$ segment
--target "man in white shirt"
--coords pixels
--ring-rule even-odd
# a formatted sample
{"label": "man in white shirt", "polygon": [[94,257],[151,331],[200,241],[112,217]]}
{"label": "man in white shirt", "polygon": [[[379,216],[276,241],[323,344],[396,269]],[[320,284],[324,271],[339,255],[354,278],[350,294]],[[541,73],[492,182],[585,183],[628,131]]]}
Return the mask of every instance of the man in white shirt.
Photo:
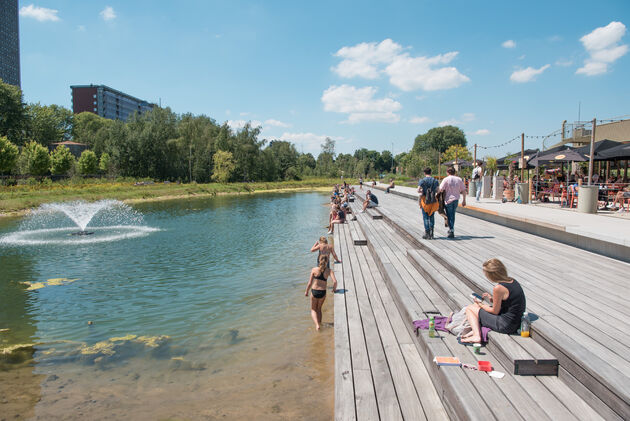
{"label": "man in white shirt", "polygon": [[463,195],[462,206],[466,207],[466,190],[465,185],[461,178],[455,175],[455,171],[454,167],[448,167],[447,172],[448,176],[443,179],[440,185],[440,191],[445,193],[444,195],[445,211],[447,216],[449,229],[448,232],[448,238],[454,238],[454,230],[455,212],[459,202],[460,194]]}

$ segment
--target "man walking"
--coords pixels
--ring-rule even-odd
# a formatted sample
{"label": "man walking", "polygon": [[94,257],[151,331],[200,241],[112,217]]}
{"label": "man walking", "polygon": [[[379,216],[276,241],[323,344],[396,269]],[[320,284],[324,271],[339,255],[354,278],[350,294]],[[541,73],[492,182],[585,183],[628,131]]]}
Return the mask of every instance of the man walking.
{"label": "man walking", "polygon": [[480,200],[483,172],[482,161],[477,160],[475,163],[475,167],[472,173],[472,179],[474,183],[476,201],[479,202]]}
{"label": "man walking", "polygon": [[419,204],[422,212],[425,232],[423,239],[434,239],[434,225],[435,224],[434,213],[439,209],[439,203],[436,197],[439,189],[439,182],[431,176],[432,169],[428,167],[424,169],[425,177],[419,181],[418,189],[419,197]]}
{"label": "man walking", "polygon": [[461,178],[455,175],[455,168],[451,166],[447,170],[448,176],[442,180],[439,189],[440,191],[444,192],[445,211],[448,219],[448,224],[449,228],[448,233],[448,238],[454,238],[454,225],[456,209],[458,205],[460,194],[463,195],[462,206],[466,207],[466,192],[465,185]]}

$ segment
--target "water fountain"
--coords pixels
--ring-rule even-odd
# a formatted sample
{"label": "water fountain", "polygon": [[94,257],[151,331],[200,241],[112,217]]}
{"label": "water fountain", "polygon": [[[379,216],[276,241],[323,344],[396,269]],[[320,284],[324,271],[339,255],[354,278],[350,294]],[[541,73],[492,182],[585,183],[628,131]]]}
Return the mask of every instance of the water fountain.
{"label": "water fountain", "polygon": [[126,238],[133,238],[147,235],[157,229],[144,225],[143,215],[122,202],[115,200],[103,200],[94,202],[77,201],[45,204],[34,210],[22,223],[18,231],[0,237],[0,245],[32,245],[109,242]]}

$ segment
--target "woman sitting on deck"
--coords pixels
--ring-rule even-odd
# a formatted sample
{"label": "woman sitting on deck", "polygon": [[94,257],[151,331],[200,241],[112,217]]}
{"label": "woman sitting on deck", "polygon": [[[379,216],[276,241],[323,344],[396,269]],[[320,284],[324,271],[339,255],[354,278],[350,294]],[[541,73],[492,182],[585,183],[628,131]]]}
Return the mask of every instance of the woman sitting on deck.
{"label": "woman sitting on deck", "polygon": [[307,297],[310,289],[312,294],[311,301],[311,315],[317,330],[320,330],[320,326],[322,321],[322,307],[325,300],[327,283],[328,277],[331,277],[333,281],[333,293],[336,292],[337,282],[333,272],[328,267],[329,257],[322,255],[319,259],[319,265],[311,270],[309,281],[306,288],[305,295]]}
{"label": "woman sitting on deck", "polygon": [[469,334],[462,337],[461,341],[465,343],[476,343],[481,342],[481,326],[486,327],[498,333],[512,334],[518,330],[522,316],[526,308],[526,299],[521,285],[515,280],[507,275],[507,270],[500,260],[493,258],[483,263],[483,270],[487,279],[496,284],[493,289],[492,295],[483,292],[482,297],[489,301],[492,305],[485,304],[477,299],[466,308],[466,316],[472,330]]}
{"label": "woman sitting on deck", "polygon": [[319,266],[320,257],[325,256],[330,257],[331,253],[334,258],[336,263],[341,263],[334,250],[334,246],[330,245],[326,237],[322,235],[317,242],[313,245],[310,251],[313,252],[318,251],[317,262]]}
{"label": "woman sitting on deck", "polygon": [[337,224],[341,224],[345,223],[346,219],[345,213],[341,208],[341,207],[336,205],[333,207],[334,211],[334,217],[335,218],[330,221],[330,225],[328,233],[329,235],[334,233],[334,225]]}

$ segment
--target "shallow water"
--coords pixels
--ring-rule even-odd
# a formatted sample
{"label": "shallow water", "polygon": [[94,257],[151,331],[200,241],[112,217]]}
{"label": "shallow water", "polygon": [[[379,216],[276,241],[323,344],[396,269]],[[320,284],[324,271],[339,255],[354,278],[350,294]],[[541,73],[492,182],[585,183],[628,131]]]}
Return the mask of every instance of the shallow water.
{"label": "shallow water", "polygon": [[[320,334],[314,331],[309,313],[309,302],[303,293],[310,267],[314,266],[316,255],[307,252],[322,232],[328,216],[320,205],[324,196],[315,192],[163,202],[133,206],[144,215],[141,235],[123,235],[100,242],[62,235],[63,242],[30,240],[58,236],[59,232],[30,233],[29,242],[9,245],[1,239],[19,230],[19,220],[0,221],[0,330],[0,347],[21,343],[35,343],[33,361],[0,363],[0,416],[42,419],[331,419],[333,414],[333,361],[332,298],[324,306],[324,323],[329,322]],[[39,289],[30,290],[21,282],[44,283]]]}

